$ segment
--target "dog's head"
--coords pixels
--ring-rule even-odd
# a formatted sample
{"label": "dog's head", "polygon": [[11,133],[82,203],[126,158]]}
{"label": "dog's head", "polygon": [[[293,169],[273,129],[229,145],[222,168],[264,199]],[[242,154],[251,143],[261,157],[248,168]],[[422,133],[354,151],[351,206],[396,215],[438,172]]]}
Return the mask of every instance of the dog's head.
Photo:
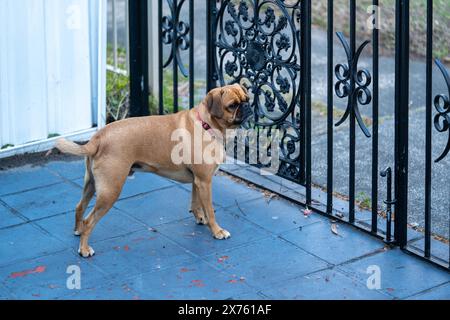
{"label": "dog's head", "polygon": [[219,124],[222,128],[234,128],[238,127],[249,118],[252,114],[249,102],[249,98],[247,89],[239,84],[234,84],[211,90],[205,99],[205,106],[210,114]]}

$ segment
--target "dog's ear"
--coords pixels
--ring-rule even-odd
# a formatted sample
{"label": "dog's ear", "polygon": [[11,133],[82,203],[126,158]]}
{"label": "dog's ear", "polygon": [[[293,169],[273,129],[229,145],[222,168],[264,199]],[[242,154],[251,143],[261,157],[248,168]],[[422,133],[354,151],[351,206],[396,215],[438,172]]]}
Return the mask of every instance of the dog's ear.
{"label": "dog's ear", "polygon": [[222,118],[224,114],[222,106],[222,96],[224,92],[224,90],[220,88],[218,88],[211,90],[207,95],[207,96],[205,100],[205,104],[209,113],[213,116],[217,118]]}
{"label": "dog's ear", "polygon": [[245,95],[248,95],[248,91],[247,87],[243,84],[239,84],[242,90],[244,91]]}

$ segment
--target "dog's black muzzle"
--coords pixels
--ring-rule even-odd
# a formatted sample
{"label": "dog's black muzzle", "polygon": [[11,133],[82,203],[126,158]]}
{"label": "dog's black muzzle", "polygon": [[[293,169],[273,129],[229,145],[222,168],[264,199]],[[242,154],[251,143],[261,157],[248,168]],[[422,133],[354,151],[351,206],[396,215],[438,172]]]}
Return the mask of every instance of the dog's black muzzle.
{"label": "dog's black muzzle", "polygon": [[240,105],[240,114],[239,118],[235,120],[236,125],[237,124],[241,124],[248,120],[249,118],[253,116],[253,112],[250,106],[250,103],[246,102]]}

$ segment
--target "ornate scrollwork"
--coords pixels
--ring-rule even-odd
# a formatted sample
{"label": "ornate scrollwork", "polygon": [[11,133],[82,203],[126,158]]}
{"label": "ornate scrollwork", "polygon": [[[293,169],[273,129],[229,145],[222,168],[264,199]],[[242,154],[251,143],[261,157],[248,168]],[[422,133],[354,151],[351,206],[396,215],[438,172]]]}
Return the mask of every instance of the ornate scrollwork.
{"label": "ornate scrollwork", "polygon": [[[186,0],[182,0],[176,3],[172,0],[167,0],[168,6],[170,10],[170,15],[162,16],[161,26],[163,45],[171,45],[170,54],[166,61],[162,64],[164,69],[173,62],[176,63],[183,76],[188,77],[188,71],[182,61],[180,52],[190,49],[190,28],[189,23],[180,20],[180,13]],[[174,51],[176,52],[174,57]]]}
{"label": "ornate scrollwork", "polygon": [[[347,106],[344,114],[340,120],[334,126],[339,126],[345,122],[353,110],[357,122],[366,137],[372,137],[363,120],[359,109],[359,105],[367,105],[372,101],[372,96],[369,87],[372,81],[370,72],[366,69],[358,69],[358,63],[361,53],[370,41],[366,41],[361,44],[354,55],[352,55],[350,47],[347,41],[342,33],[338,31],[337,35],[344,48],[347,58],[347,64],[337,64],[335,68],[335,75],[338,80],[335,85],[335,89],[336,95],[340,98],[348,98]],[[353,79],[355,86],[353,90],[350,83]]]}
{"label": "ornate scrollwork", "polygon": [[437,111],[437,113],[434,118],[434,126],[438,132],[443,133],[447,131],[449,135],[447,144],[443,152],[435,161],[437,163],[444,159],[450,151],[450,95],[450,77],[448,72],[445,67],[440,61],[436,59],[435,62],[438,67],[442,73],[444,77],[448,90],[448,95],[440,94],[435,97],[434,102],[434,106]]}
{"label": "ornate scrollwork", "polygon": [[250,121],[250,126],[280,129],[283,133],[280,146],[281,154],[281,165],[279,174],[289,179],[298,180],[300,176],[299,160],[301,144],[300,99],[300,87],[298,54],[300,46],[299,18],[300,14],[300,0],[293,1],[289,4],[282,0],[223,0],[217,15],[216,62],[216,68],[221,85],[239,82],[247,87],[250,95],[254,116]]}

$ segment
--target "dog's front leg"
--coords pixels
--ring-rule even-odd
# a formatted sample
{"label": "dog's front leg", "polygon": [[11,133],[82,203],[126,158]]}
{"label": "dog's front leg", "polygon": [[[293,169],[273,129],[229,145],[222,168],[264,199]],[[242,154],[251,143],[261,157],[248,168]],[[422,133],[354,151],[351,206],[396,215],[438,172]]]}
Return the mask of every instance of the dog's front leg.
{"label": "dog's front leg", "polygon": [[207,224],[207,220],[202,207],[199,197],[199,193],[197,185],[193,182],[192,185],[192,194],[191,211],[193,214],[196,220],[197,224],[205,225]]}
{"label": "dog's front leg", "polygon": [[217,223],[215,219],[215,215],[214,210],[212,203],[212,177],[205,178],[201,178],[196,176],[194,179],[194,183],[197,188],[198,196],[201,205],[203,210],[206,214],[209,227],[215,239],[226,239],[230,237],[230,233],[226,230],[221,228]]}

